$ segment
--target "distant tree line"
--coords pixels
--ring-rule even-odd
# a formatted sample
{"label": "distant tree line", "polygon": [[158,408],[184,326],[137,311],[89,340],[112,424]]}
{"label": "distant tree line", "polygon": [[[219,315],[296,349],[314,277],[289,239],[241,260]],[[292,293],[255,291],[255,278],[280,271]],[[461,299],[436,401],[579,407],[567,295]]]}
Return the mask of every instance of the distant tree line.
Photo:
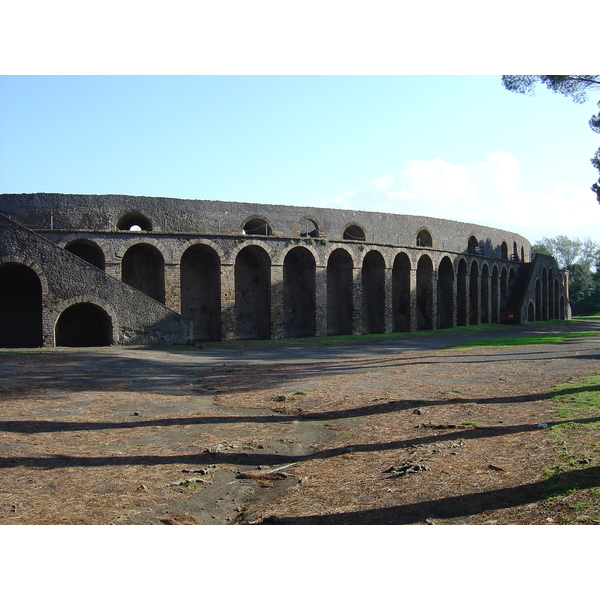
{"label": "distant tree line", "polygon": [[569,281],[570,299],[573,315],[590,315],[600,313],[600,243],[594,242],[589,237],[582,240],[578,238],[572,239],[562,235],[551,238],[543,238],[532,246],[532,252],[537,253],[547,254],[555,257],[560,268],[569,270]]}

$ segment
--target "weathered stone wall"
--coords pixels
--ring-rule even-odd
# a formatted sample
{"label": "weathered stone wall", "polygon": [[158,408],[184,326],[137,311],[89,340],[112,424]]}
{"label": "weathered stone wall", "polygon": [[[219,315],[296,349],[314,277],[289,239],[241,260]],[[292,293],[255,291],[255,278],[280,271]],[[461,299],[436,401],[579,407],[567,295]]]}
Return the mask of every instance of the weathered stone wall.
{"label": "weathered stone wall", "polygon": [[58,247],[43,237],[28,230],[0,215],[0,267],[4,264],[21,264],[32,269],[39,276],[42,287],[42,299],[43,345],[53,346],[55,341],[55,328],[58,318],[65,309],[76,304],[89,303],[102,308],[112,319],[113,339],[114,344],[171,344],[184,343],[191,338],[191,324],[179,315],[135,289],[117,280],[68,252]]}

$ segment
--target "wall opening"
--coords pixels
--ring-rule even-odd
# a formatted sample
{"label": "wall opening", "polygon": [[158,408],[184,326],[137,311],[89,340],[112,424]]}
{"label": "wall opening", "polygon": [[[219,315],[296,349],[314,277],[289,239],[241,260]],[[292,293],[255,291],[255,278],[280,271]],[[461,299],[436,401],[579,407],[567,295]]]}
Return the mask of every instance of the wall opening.
{"label": "wall opening", "polygon": [[311,252],[305,248],[298,247],[289,251],[285,257],[283,269],[284,335],[291,338],[300,337],[310,337],[316,335],[316,267],[315,260]]}
{"label": "wall opening", "polygon": [[433,247],[433,242],[431,233],[426,229],[422,229],[417,233],[416,242],[416,246],[427,247]]}
{"label": "wall opening", "polygon": [[97,305],[89,303],[79,303],[69,307],[62,312],[56,324],[55,331],[55,346],[82,347],[108,346],[113,343],[112,321],[109,315]]}
{"label": "wall opening", "polygon": [[43,345],[42,319],[42,287],[38,276],[31,268],[15,263],[0,264],[0,347],[16,348],[21,347],[39,347]]}
{"label": "wall opening", "polygon": [[269,339],[271,331],[270,322],[270,295],[271,290],[270,277],[270,257],[265,250],[257,246],[249,246],[242,249],[237,255],[235,265],[235,330],[237,339]]}
{"label": "wall opening", "polygon": [[499,314],[500,310],[499,303],[499,296],[500,292],[499,287],[499,274],[498,267],[494,266],[492,271],[491,286],[491,323],[499,323]]}
{"label": "wall opening", "polygon": [[246,235],[272,235],[272,230],[269,224],[263,219],[257,218],[253,218],[246,222],[246,223],[243,227],[243,233]]}
{"label": "wall opening", "polygon": [[433,328],[433,266],[430,256],[424,255],[419,260],[417,266],[417,329],[421,330]]}
{"label": "wall opening", "polygon": [[489,267],[485,264],[483,264],[481,272],[481,323],[490,323],[490,284]]}
{"label": "wall opening", "polygon": [[503,241],[501,245],[501,259],[506,260],[508,259],[508,246],[506,242],[507,241]]}
{"label": "wall opening", "polygon": [[122,281],[128,284],[154,299],[164,304],[165,300],[164,259],[159,250],[153,246],[148,244],[136,244],[128,249],[125,253],[122,260]]}
{"label": "wall opening", "polygon": [[395,258],[392,269],[392,310],[393,332],[410,331],[410,261],[408,257],[405,253],[399,253]]}
{"label": "wall opening", "polygon": [[444,257],[440,263],[438,271],[438,300],[437,304],[438,308],[438,327],[442,329],[454,327],[454,271],[452,263],[448,257]]}
{"label": "wall opening", "polygon": [[220,340],[221,319],[220,262],[217,252],[208,246],[199,244],[192,246],[185,251],[181,259],[180,268],[181,315],[193,322],[193,338],[199,340]]}
{"label": "wall opening", "polygon": [[379,252],[372,250],[365,255],[362,268],[362,333],[366,334],[373,333],[385,333],[385,263],[383,257]]}
{"label": "wall opening", "polygon": [[483,250],[478,239],[474,236],[470,236],[468,240],[468,254],[483,255]]}
{"label": "wall opening", "polygon": [[105,257],[101,248],[93,242],[88,240],[77,240],[67,244],[64,249],[91,264],[97,268],[104,271],[105,269]]}
{"label": "wall opening", "polygon": [[347,251],[340,248],[332,252],[329,258],[327,266],[327,335],[352,335],[353,285],[353,266],[351,257]]}
{"label": "wall opening", "polygon": [[356,225],[350,225],[345,228],[343,235],[343,239],[345,240],[362,241],[366,241],[366,236],[364,230],[360,226]]}
{"label": "wall opening", "polygon": [[318,226],[315,221],[309,219],[305,219],[300,234],[301,237],[306,237],[317,238],[319,235],[319,231]]}
{"label": "wall opening", "polygon": [[117,229],[125,231],[152,231],[152,224],[149,218],[137,211],[131,211],[120,217],[117,223]]}

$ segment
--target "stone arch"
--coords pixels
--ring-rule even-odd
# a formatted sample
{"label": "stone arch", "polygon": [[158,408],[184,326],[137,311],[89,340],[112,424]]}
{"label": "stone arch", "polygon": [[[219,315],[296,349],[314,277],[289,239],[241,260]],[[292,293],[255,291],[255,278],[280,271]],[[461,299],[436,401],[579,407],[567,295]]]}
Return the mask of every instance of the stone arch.
{"label": "stone arch", "polygon": [[89,302],[82,302],[73,304],[61,312],[55,326],[55,346],[84,347],[107,346],[113,344],[113,332],[112,319],[104,309],[96,304]]}
{"label": "stone arch", "polygon": [[535,321],[535,307],[533,302],[530,302],[528,306],[528,321],[531,322]]}
{"label": "stone arch", "polygon": [[433,248],[433,237],[430,230],[425,227],[421,227],[418,231],[416,237],[416,246],[421,247]]}
{"label": "stone arch", "polygon": [[273,235],[273,229],[271,224],[264,216],[258,215],[252,215],[243,223],[241,229],[244,235],[256,235],[269,236]]}
{"label": "stone arch", "polygon": [[344,227],[342,239],[352,241],[366,241],[366,235],[364,227],[357,223],[353,222],[348,224]]}
{"label": "stone arch", "polygon": [[371,250],[365,255],[362,265],[362,333],[385,333],[385,262],[383,257],[379,251],[375,250]]}
{"label": "stone arch", "polygon": [[534,320],[539,321],[542,317],[542,288],[540,280],[536,278],[535,287],[535,315]]}
{"label": "stone arch", "polygon": [[417,329],[433,329],[434,320],[433,307],[433,263],[431,258],[428,254],[424,254],[418,259],[416,276],[417,276],[416,298],[417,318]]}
{"label": "stone arch", "polygon": [[154,299],[164,304],[165,300],[165,288],[164,267],[165,263],[163,255],[155,245],[143,242],[131,245],[124,254],[121,263],[122,276],[121,277],[123,282],[128,284]]}
{"label": "stone arch", "polygon": [[549,301],[548,278],[548,272],[545,266],[542,270],[541,291],[541,307],[540,320],[547,320],[549,312]]}
{"label": "stone arch", "polygon": [[438,315],[438,328],[442,329],[454,327],[455,318],[455,285],[454,268],[449,257],[445,256],[440,262],[438,269],[437,305]]}
{"label": "stone arch", "polygon": [[410,301],[411,293],[410,284],[411,264],[408,255],[403,252],[399,252],[395,257],[392,268],[392,327],[395,332],[410,330]]}
{"label": "stone arch", "polygon": [[302,219],[299,225],[300,227],[300,237],[315,238],[319,238],[319,226],[317,220],[312,217],[307,216]]}
{"label": "stone arch", "polygon": [[470,267],[469,284],[469,325],[477,325],[480,321],[481,317],[480,308],[479,270],[478,261],[473,260]]}
{"label": "stone arch", "polygon": [[469,254],[480,255],[482,254],[482,250],[479,239],[475,235],[471,235],[468,240],[467,244],[468,252]]}
{"label": "stone arch", "polygon": [[64,249],[99,269],[103,271],[105,270],[105,257],[104,252],[100,246],[92,240],[82,239],[77,239],[68,242],[65,244]]}
{"label": "stone arch", "polygon": [[153,227],[150,218],[145,215],[140,211],[136,210],[131,210],[120,216],[115,227],[119,230],[126,231],[152,231]]}
{"label": "stone arch", "polygon": [[500,258],[503,260],[508,260],[509,256],[508,255],[508,245],[506,241],[502,241],[500,249],[500,254],[501,254]]}
{"label": "stone arch", "polygon": [[457,326],[466,326],[468,317],[468,301],[467,297],[468,285],[468,270],[466,261],[464,259],[460,259],[458,263],[457,274]]}
{"label": "stone arch", "polygon": [[519,254],[518,247],[516,241],[514,241],[513,244],[513,253],[511,257],[511,260],[515,261],[519,261]]}
{"label": "stone arch", "polygon": [[488,263],[484,263],[481,268],[481,275],[480,282],[481,292],[480,305],[481,323],[491,323],[490,306],[490,275]]}
{"label": "stone arch", "polygon": [[329,256],[327,263],[327,335],[350,335],[353,331],[352,323],[353,305],[353,263],[352,258],[348,251],[342,248],[336,248]]}
{"label": "stone arch", "polygon": [[183,254],[180,261],[181,315],[193,322],[193,334],[195,340],[220,340],[221,318],[221,263],[220,258],[216,251],[208,245],[199,243],[189,246]]}
{"label": "stone arch", "polygon": [[300,246],[292,249],[286,254],[283,265],[284,336],[293,338],[298,337],[308,337],[316,335],[316,261],[311,251],[304,247]]}
{"label": "stone arch", "polygon": [[0,265],[0,347],[39,347],[43,345],[42,309],[42,282],[34,269],[21,263],[3,261]]}
{"label": "stone arch", "polygon": [[501,271],[500,282],[500,305],[502,309],[506,308],[506,304],[508,297],[509,281],[508,276],[508,272],[506,267],[502,267]]}
{"label": "stone arch", "polygon": [[551,304],[552,314],[552,319],[557,319],[561,318],[560,315],[559,299],[560,295],[560,286],[558,278],[555,277],[553,280],[553,300]]}
{"label": "stone arch", "polygon": [[271,286],[270,277],[271,259],[268,253],[263,247],[256,245],[248,245],[239,250],[236,257],[234,269],[235,285],[235,334],[238,339],[269,339],[271,330],[270,316],[271,310]]}

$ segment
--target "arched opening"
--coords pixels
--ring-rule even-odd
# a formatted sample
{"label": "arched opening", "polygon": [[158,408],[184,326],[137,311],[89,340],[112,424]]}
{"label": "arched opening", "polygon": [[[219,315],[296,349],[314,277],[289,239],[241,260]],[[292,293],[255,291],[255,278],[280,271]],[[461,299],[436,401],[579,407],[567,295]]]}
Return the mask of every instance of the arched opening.
{"label": "arched opening", "polygon": [[220,261],[217,252],[210,247],[202,244],[192,246],[185,251],[181,259],[180,268],[181,308],[181,315],[193,322],[193,334],[195,340],[220,340],[221,317],[220,302]]}
{"label": "arched opening", "polygon": [[393,329],[395,332],[406,331],[410,331],[410,261],[408,257],[405,253],[399,253],[394,260],[392,271],[392,307]]}
{"label": "arched opening", "polygon": [[85,261],[101,270],[105,271],[105,257],[101,248],[94,242],[87,240],[77,240],[67,244],[65,247],[66,250]]}
{"label": "arched opening", "polygon": [[467,293],[468,286],[467,281],[467,266],[465,260],[460,260],[458,264],[457,279],[457,326],[467,326],[467,321],[468,310]]}
{"label": "arched opening", "polygon": [[291,338],[300,337],[314,336],[316,332],[316,267],[315,260],[311,252],[307,248],[297,247],[289,251],[284,259],[283,274],[284,296],[284,335]]}
{"label": "arched opening", "polygon": [[485,263],[481,270],[481,323],[491,323],[490,314],[490,284],[489,267]]}
{"label": "arched opening", "polygon": [[506,260],[508,259],[508,246],[506,242],[504,240],[501,245],[501,259]]}
{"label": "arched opening", "polygon": [[492,271],[491,290],[491,322],[495,323],[499,323],[499,314],[500,310],[499,303],[499,296],[500,292],[499,287],[499,274],[498,267],[494,266]]}
{"label": "arched opening", "polygon": [[364,230],[358,225],[353,224],[346,227],[343,234],[343,239],[345,240],[362,241],[366,241],[366,236]]}
{"label": "arched opening", "polygon": [[470,300],[469,305],[469,325],[477,325],[480,321],[480,301],[479,278],[479,268],[477,262],[473,262],[471,265],[469,287],[469,296]]}
{"label": "arched opening", "polygon": [[372,250],[365,255],[362,268],[362,333],[385,333],[385,263],[383,257],[379,252]]}
{"label": "arched opening", "polygon": [[511,258],[513,260],[518,262],[519,260],[519,254],[518,247],[516,242],[514,242],[513,245],[513,254]]}
{"label": "arched opening", "polygon": [[419,260],[417,264],[417,299],[417,329],[433,329],[433,264],[430,256],[424,255]]}
{"label": "arched opening", "polygon": [[548,273],[546,268],[543,268],[542,272],[541,295],[542,295],[541,300],[542,303],[541,308],[540,320],[547,320],[548,318],[549,299],[548,280]]}
{"label": "arched opening", "polygon": [[422,247],[429,247],[429,248],[433,247],[433,242],[431,233],[426,229],[422,229],[418,231],[416,238],[416,245]]}
{"label": "arched opening", "polygon": [[303,223],[300,234],[300,237],[306,237],[317,238],[319,235],[319,231],[317,223],[311,219],[306,218]]}
{"label": "arched opening", "polygon": [[542,291],[541,284],[539,279],[537,279],[535,285],[535,316],[534,320],[542,320]]}
{"label": "arched opening", "polygon": [[117,229],[125,231],[152,231],[152,224],[149,218],[138,211],[130,211],[120,218],[117,223]]}
{"label": "arched opening", "polygon": [[508,297],[508,279],[507,270],[504,266],[501,271],[500,286],[500,303],[501,309],[507,309],[506,305]]}
{"label": "arched opening", "polygon": [[21,347],[39,347],[43,345],[42,321],[42,289],[38,275],[30,268],[17,263],[0,264],[0,347],[16,348]]}
{"label": "arched opening", "polygon": [[165,300],[164,259],[160,251],[152,245],[146,244],[136,244],[128,249],[125,253],[122,260],[122,281],[128,284],[154,299],[164,304]]}
{"label": "arched opening", "polygon": [[272,230],[269,224],[266,220],[259,218],[253,218],[248,220],[243,227],[243,233],[246,235],[272,235]]}
{"label": "arched opening", "polygon": [[450,328],[454,326],[454,271],[452,263],[448,257],[444,257],[440,263],[438,271],[438,285],[437,294],[438,300],[437,304],[438,308],[438,327],[442,329],[446,328]]}
{"label": "arched opening", "polygon": [[528,306],[528,321],[531,322],[535,321],[535,310],[534,303],[530,302]]}
{"label": "arched opening", "polygon": [[556,319],[560,318],[560,309],[558,301],[560,296],[559,287],[559,283],[558,278],[554,278],[553,295],[553,300],[552,304],[553,308],[553,316],[552,318]]}
{"label": "arched opening", "polygon": [[113,340],[111,317],[104,310],[95,304],[87,303],[78,303],[64,310],[57,321],[55,329],[55,346],[82,347],[109,346]]}
{"label": "arched opening", "polygon": [[270,273],[271,260],[267,252],[259,246],[249,246],[242,249],[237,255],[235,265],[235,331],[238,339],[269,339],[271,334],[270,319],[270,298],[271,294]]}
{"label": "arched opening", "polygon": [[328,260],[327,269],[327,335],[349,335],[353,333],[352,322],[353,298],[353,266],[351,257],[347,251],[340,248],[332,252]]}
{"label": "arched opening", "polygon": [[468,240],[468,254],[482,255],[483,251],[479,241],[475,236],[470,236]]}

